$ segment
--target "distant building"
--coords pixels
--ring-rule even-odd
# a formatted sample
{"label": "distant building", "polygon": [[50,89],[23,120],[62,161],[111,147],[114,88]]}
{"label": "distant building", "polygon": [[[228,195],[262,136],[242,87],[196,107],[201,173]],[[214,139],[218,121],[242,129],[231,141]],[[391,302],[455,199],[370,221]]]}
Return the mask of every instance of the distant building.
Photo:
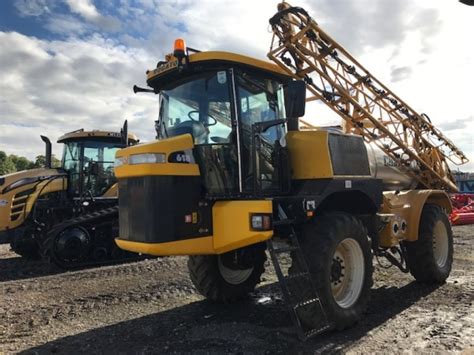
{"label": "distant building", "polygon": [[454,172],[454,176],[456,180],[456,182],[460,192],[467,193],[474,193],[474,173],[456,172]]}

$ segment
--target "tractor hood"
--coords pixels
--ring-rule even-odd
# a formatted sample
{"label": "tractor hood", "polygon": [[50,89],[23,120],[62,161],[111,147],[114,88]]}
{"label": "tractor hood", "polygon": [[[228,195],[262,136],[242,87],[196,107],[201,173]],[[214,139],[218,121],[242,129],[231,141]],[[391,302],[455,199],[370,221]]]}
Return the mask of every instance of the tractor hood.
{"label": "tractor hood", "polygon": [[54,169],[36,168],[38,169],[25,170],[8,174],[0,177],[0,196],[4,195],[10,191],[17,189],[23,186],[34,184],[48,179],[54,176],[62,175],[65,173],[58,169]]}
{"label": "tractor hood", "polygon": [[38,197],[45,194],[53,192],[66,190],[67,186],[67,175],[60,169],[53,169],[37,168],[39,169],[26,170],[5,175],[0,177],[0,232],[13,229],[21,226],[29,214]]}

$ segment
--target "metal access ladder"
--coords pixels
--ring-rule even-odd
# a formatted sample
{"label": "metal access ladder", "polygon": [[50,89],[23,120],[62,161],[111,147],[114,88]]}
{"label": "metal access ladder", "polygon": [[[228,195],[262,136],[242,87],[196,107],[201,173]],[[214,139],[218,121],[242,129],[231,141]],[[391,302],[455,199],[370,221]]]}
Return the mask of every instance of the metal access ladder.
{"label": "metal access ladder", "polygon": [[[291,226],[291,232],[289,236],[289,242],[287,245],[278,247],[277,243],[272,238],[267,241],[267,246],[284,298],[289,309],[292,320],[295,325],[298,337],[303,341],[319,334],[330,328],[327,318],[319,298],[318,294],[302,251],[293,228]],[[300,267],[300,272],[285,275],[282,269],[280,261],[281,255],[293,253],[292,262],[297,262]],[[318,314],[318,321],[314,327],[309,327],[304,324],[297,311],[305,307],[314,307],[315,314]],[[308,295],[304,296],[300,293],[295,281],[300,281],[307,280],[306,285],[310,291]],[[283,223],[286,221],[277,221],[274,223]]]}

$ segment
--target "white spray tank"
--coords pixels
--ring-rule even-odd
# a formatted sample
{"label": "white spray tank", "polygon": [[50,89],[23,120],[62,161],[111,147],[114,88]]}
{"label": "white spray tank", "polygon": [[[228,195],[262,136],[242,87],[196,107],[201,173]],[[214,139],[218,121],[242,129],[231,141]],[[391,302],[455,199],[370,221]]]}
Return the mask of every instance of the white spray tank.
{"label": "white spray tank", "polygon": [[[375,178],[383,180],[383,187],[385,191],[404,190],[414,189],[418,185],[418,181],[409,175],[400,168],[394,160],[387,155],[373,143],[365,143],[369,160],[371,176]],[[413,164],[407,168],[416,172],[418,169],[414,161]]]}

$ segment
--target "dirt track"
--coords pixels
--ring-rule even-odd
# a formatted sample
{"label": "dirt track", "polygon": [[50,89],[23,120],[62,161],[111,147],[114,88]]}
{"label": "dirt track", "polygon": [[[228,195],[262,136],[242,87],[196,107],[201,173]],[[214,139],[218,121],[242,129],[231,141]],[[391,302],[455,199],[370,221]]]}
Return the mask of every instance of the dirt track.
{"label": "dirt track", "polygon": [[372,300],[366,316],[356,327],[343,332],[326,334],[302,343],[297,340],[282,301],[272,268],[268,266],[263,283],[249,301],[235,305],[217,305],[209,303],[197,294],[187,276],[186,259],[182,257],[147,260],[135,263],[63,273],[59,270],[39,262],[27,262],[9,252],[7,246],[0,246],[0,352],[55,353],[105,352],[110,353],[214,352],[281,353],[338,351],[364,353],[377,351],[381,353],[407,351],[442,352],[449,351],[474,353],[474,226],[454,227],[455,239],[455,260],[452,273],[447,283],[439,287],[426,287],[413,282],[412,278],[393,268],[388,270],[376,269]]}

